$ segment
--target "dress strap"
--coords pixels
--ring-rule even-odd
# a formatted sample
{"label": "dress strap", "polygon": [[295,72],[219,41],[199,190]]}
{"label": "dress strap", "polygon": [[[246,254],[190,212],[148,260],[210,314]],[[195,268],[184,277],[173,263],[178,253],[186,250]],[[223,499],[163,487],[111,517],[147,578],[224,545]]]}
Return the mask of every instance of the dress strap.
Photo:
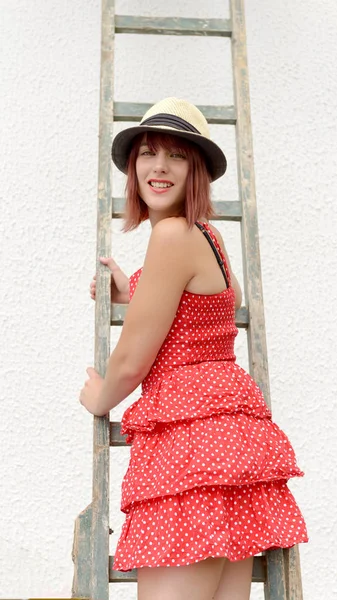
{"label": "dress strap", "polygon": [[216,258],[226,282],[227,288],[230,287],[230,276],[228,267],[225,258],[217,241],[213,239],[214,235],[210,228],[205,224],[199,222],[195,222],[195,224],[202,233],[203,233],[210,245]]}

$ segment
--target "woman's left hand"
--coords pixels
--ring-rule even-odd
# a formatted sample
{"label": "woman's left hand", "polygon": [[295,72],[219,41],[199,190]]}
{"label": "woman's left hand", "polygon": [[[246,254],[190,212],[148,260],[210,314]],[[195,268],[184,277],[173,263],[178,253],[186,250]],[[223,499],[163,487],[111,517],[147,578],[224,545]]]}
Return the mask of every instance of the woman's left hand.
{"label": "woman's left hand", "polygon": [[80,402],[90,413],[95,414],[97,410],[99,398],[103,387],[104,380],[97,372],[94,368],[90,367],[86,370],[89,377],[85,384],[80,393]]}

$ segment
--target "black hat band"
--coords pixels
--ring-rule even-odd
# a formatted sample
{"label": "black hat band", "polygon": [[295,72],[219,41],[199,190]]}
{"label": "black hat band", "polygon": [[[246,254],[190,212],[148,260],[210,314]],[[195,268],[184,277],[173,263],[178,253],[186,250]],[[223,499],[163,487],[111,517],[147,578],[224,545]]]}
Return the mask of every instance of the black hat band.
{"label": "black hat band", "polygon": [[192,125],[183,119],[174,115],[162,113],[150,117],[143,121],[140,126],[146,125],[153,126],[166,126],[173,127],[177,129],[185,131],[189,131],[201,135],[199,131]]}

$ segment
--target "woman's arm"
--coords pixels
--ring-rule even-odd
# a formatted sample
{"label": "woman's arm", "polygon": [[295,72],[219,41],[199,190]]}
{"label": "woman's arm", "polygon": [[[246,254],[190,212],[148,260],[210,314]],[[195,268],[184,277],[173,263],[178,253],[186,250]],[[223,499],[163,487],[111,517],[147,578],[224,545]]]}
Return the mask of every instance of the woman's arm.
{"label": "woman's arm", "polygon": [[127,397],[142,381],[149,371],[171,327],[183,292],[187,284],[195,274],[192,250],[193,246],[190,242],[191,232],[188,228],[185,219],[169,218],[159,222],[154,226],[150,239],[143,269],[133,297],[128,309],[120,338],[110,358],[101,392],[90,412],[102,416]]}

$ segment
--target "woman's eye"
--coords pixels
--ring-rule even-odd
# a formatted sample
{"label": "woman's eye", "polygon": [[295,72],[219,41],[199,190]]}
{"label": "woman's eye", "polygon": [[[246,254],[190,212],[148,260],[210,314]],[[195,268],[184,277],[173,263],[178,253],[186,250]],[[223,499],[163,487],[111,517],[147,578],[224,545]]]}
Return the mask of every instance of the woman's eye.
{"label": "woman's eye", "polygon": [[186,156],[180,153],[172,153],[171,156],[175,158],[184,159],[186,158]]}
{"label": "woman's eye", "polygon": [[145,156],[152,155],[155,154],[149,150],[145,150],[141,152],[141,156]]}

